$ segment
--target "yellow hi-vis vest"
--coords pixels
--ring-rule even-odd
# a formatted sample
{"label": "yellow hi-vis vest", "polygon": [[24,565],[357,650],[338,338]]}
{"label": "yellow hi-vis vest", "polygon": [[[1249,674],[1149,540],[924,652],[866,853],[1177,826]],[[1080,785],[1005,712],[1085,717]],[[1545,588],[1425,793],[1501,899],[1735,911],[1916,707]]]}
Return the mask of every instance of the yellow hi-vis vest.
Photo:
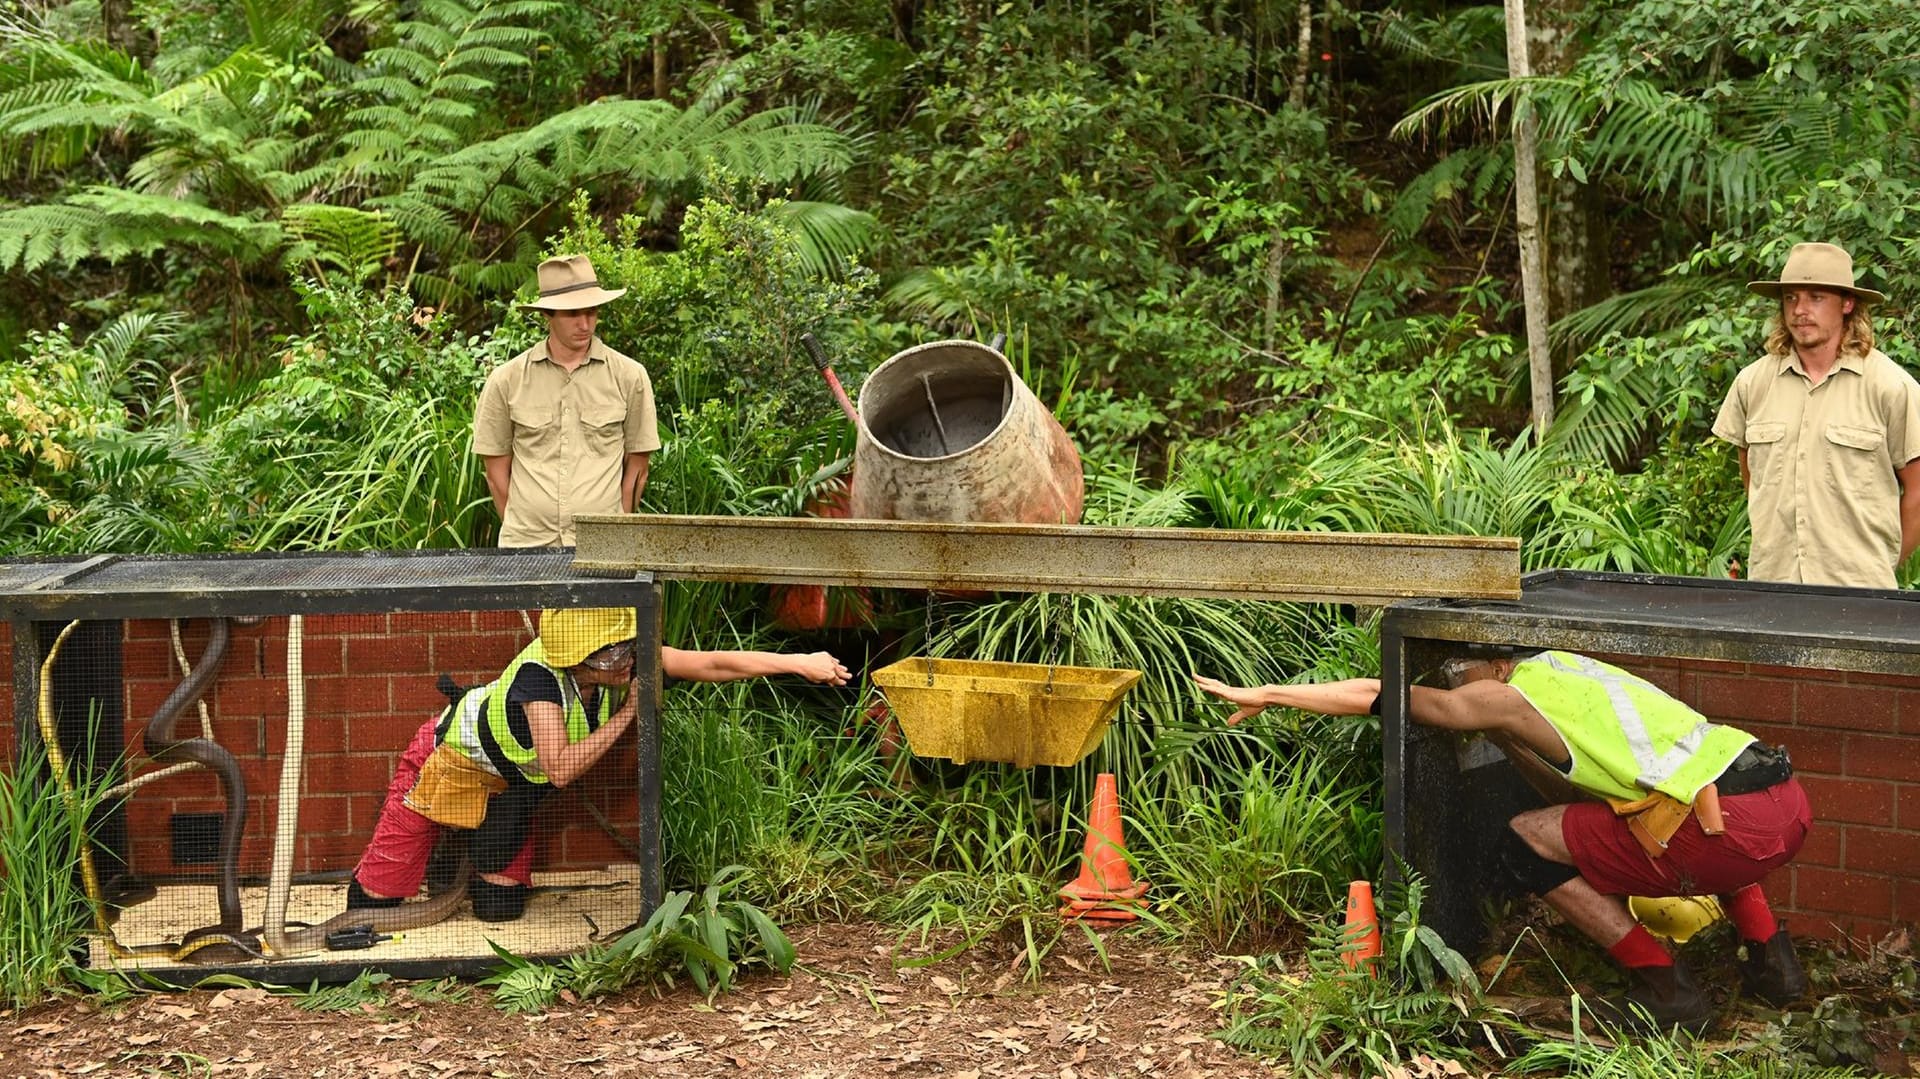
{"label": "yellow hi-vis vest", "polygon": [[1634,801],[1655,790],[1690,805],[1701,788],[1714,781],[1755,738],[1741,730],[1712,722],[1643,679],[1612,665],[1568,652],[1549,651],[1517,664],[1508,682],[1551,724],[1566,744],[1572,761],[1567,778],[1580,789],[1605,797]]}
{"label": "yellow hi-vis vest", "polygon": [[549,668],[560,685],[568,745],[577,743],[599,728],[615,710],[622,692],[609,688],[601,691],[596,715],[589,717],[576,686],[564,670],[556,670],[546,665],[542,643],[537,639],[520,652],[495,681],[469,690],[454,707],[454,715],[441,742],[450,744],[486,771],[501,775],[501,763],[489,752],[486,744],[490,739],[508,763],[532,783],[548,783],[548,778],[539,768],[530,732],[524,744],[515,737],[508,717],[507,694],[522,666],[533,664]]}

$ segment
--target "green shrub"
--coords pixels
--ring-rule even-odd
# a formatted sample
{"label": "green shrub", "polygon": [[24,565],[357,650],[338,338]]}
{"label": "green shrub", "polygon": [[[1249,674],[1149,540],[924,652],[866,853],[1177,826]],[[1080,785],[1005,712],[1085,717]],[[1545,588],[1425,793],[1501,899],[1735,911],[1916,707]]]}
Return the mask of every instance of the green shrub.
{"label": "green shrub", "polygon": [[1316,925],[1303,972],[1291,971],[1279,956],[1248,957],[1247,970],[1227,998],[1227,1026],[1220,1036],[1231,1045],[1285,1058],[1290,1066],[1307,1075],[1390,1074],[1417,1055],[1471,1062],[1470,1048],[1490,1037],[1499,1017],[1482,1003],[1480,984],[1465,959],[1418,919],[1423,887],[1417,882],[1381,897],[1383,953],[1373,973],[1347,966],[1345,931],[1327,921]]}
{"label": "green shrub", "polygon": [[682,975],[708,997],[730,989],[739,970],[759,964],[785,974],[797,958],[791,941],[760,909],[745,901],[722,898],[740,880],[741,867],[725,867],[698,896],[688,892],[670,892],[650,917],[610,945],[589,950],[552,963],[523,959],[493,944],[503,965],[480,983],[495,987],[495,1006],[511,1013],[544,1010],[568,992],[577,1000],[593,1000],[636,984],[658,981],[671,985]]}

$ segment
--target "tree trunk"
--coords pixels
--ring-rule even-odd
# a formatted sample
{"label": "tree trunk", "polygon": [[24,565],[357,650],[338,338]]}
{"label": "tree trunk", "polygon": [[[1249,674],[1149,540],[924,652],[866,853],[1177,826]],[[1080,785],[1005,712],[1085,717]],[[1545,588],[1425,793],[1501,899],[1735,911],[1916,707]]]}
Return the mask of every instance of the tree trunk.
{"label": "tree trunk", "polygon": [[101,0],[99,10],[104,38],[109,45],[137,59],[150,59],[153,53],[153,41],[134,14],[132,0]]}
{"label": "tree trunk", "polygon": [[[1608,260],[1610,230],[1603,191],[1597,186],[1578,182],[1569,174],[1547,179],[1545,256],[1549,322],[1556,322],[1603,299],[1612,292]],[[1585,0],[1535,0],[1528,12],[1530,45],[1529,55],[1533,70],[1550,76],[1570,72],[1582,51],[1573,31]],[[1554,354],[1556,380],[1565,374],[1571,358],[1564,348]]]}
{"label": "tree trunk", "polygon": [[920,6],[920,0],[889,0],[889,11],[896,39],[913,51],[918,51],[920,47],[918,32],[917,17]]}
{"label": "tree trunk", "polygon": [[1285,264],[1286,244],[1282,230],[1276,225],[1270,244],[1266,265],[1262,328],[1262,349],[1269,356],[1273,356],[1275,344],[1277,319],[1282,297],[1282,276]]}
{"label": "tree trunk", "polygon": [[[1516,217],[1522,275],[1522,285],[1531,388],[1532,424],[1537,438],[1542,437],[1553,422],[1555,395],[1554,375],[1547,340],[1548,315],[1542,271],[1542,239],[1539,226],[1539,201],[1536,179],[1535,123],[1529,103],[1522,96],[1516,97],[1512,121],[1514,142]],[[1525,78],[1531,71],[1527,45],[1524,0],[1505,0],[1507,51],[1510,77]]]}
{"label": "tree trunk", "polygon": [[668,98],[669,85],[668,80],[669,67],[666,34],[655,34],[652,40],[652,94],[655,99],[664,100]]}
{"label": "tree trunk", "polygon": [[1312,0],[1300,0],[1298,7],[1298,33],[1296,45],[1296,67],[1289,91],[1288,102],[1289,108],[1304,109],[1307,80],[1312,58]]}

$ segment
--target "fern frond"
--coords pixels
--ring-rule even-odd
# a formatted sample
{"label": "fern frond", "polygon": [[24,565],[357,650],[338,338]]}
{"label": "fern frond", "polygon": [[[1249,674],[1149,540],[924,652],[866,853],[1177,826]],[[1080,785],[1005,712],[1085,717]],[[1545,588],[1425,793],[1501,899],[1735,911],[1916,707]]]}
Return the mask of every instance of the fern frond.
{"label": "fern frond", "polygon": [[96,185],[73,195],[63,202],[26,206],[0,212],[0,270],[18,266],[29,271],[55,261],[72,264],[86,258],[103,258],[111,261],[173,245],[254,257],[283,243],[284,235],[276,225],[225,213],[197,203]]}
{"label": "fern frond", "polygon": [[1453,197],[1464,186],[1462,181],[1467,172],[1488,155],[1484,149],[1468,148],[1449,154],[1409,182],[1401,191],[1386,216],[1385,223],[1391,234],[1402,237],[1413,237],[1430,219],[1435,204]]}
{"label": "fern frond", "polygon": [[281,222],[300,242],[289,249],[288,260],[311,260],[340,269],[358,284],[373,275],[398,247],[400,236],[399,227],[384,214],[349,207],[318,204],[302,204],[286,208]]}
{"label": "fern frond", "polygon": [[945,322],[961,318],[972,309],[972,294],[954,274],[947,270],[938,268],[923,269],[909,271],[896,280],[883,294],[884,301],[907,314]]}

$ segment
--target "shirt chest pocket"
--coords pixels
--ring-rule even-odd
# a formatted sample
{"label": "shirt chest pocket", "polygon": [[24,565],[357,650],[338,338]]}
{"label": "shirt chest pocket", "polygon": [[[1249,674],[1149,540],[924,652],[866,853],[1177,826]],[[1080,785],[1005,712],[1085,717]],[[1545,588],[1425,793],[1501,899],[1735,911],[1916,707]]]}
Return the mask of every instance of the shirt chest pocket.
{"label": "shirt chest pocket", "polygon": [[551,449],[558,441],[557,411],[553,406],[516,402],[509,407],[509,414],[514,430],[515,451],[521,453],[531,453]]}
{"label": "shirt chest pocket", "polygon": [[1749,422],[1745,431],[1748,459],[1748,470],[1756,485],[1767,485],[1776,479],[1771,474],[1774,467],[1774,459],[1787,430],[1787,424],[1779,421]]}
{"label": "shirt chest pocket", "polygon": [[597,455],[619,454],[624,444],[624,429],[625,413],[621,408],[610,406],[585,406],[580,409],[580,419],[583,441],[588,452]]}
{"label": "shirt chest pocket", "polygon": [[1828,441],[1837,447],[1871,453],[1879,450],[1885,445],[1885,432],[1879,429],[1854,425],[1832,424],[1827,427],[1826,436]]}
{"label": "shirt chest pocket", "polygon": [[1836,423],[1827,425],[1825,435],[1831,468],[1830,481],[1836,485],[1872,492],[1891,483],[1892,470],[1884,452],[1886,438],[1884,430],[1872,427]]}

